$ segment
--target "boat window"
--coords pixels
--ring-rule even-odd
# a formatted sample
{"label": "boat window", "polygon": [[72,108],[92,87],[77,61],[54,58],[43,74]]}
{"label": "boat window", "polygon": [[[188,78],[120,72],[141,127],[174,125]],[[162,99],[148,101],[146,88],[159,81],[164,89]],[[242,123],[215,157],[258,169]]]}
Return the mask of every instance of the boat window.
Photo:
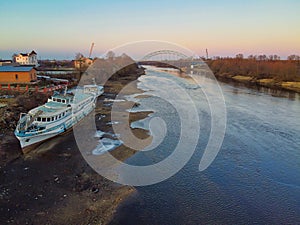
{"label": "boat window", "polygon": [[64,100],[62,100],[62,103],[66,103],[66,101]]}
{"label": "boat window", "polygon": [[52,116],[51,121],[54,121],[54,117],[53,118]]}
{"label": "boat window", "polygon": [[65,116],[65,112],[63,112],[62,116]]}
{"label": "boat window", "polygon": [[51,118],[49,116],[47,119],[47,122],[50,122]]}
{"label": "boat window", "polygon": [[57,99],[57,102],[61,102],[61,99]]}
{"label": "boat window", "polygon": [[61,114],[59,114],[58,118],[61,118]]}
{"label": "boat window", "polygon": [[37,117],[36,121],[37,119],[37,121],[41,121],[41,117]]}
{"label": "boat window", "polygon": [[42,122],[46,122],[46,118],[43,117],[42,120]]}

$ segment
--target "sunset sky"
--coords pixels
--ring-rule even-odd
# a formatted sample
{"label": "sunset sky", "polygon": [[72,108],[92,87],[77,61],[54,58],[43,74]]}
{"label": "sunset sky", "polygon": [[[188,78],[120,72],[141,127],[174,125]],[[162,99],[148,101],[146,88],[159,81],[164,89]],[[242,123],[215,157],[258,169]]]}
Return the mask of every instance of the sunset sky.
{"label": "sunset sky", "polygon": [[129,42],[145,40],[159,40],[172,42],[185,46],[199,55],[204,55],[207,47],[211,56],[234,56],[238,53],[244,53],[245,57],[251,54],[278,54],[283,58],[291,54],[300,54],[300,0],[286,0],[278,1],[274,0],[234,1],[166,0],[125,0],[103,1],[99,0],[81,1],[72,0],[68,1],[54,0],[49,1],[33,0],[15,0],[13,1],[0,1],[0,19],[1,23],[0,48],[0,58],[9,59],[13,53],[24,52],[35,50],[42,59],[70,59],[74,58],[76,52],[81,52],[87,56],[92,41],[95,45],[93,56],[99,56],[110,49]]}

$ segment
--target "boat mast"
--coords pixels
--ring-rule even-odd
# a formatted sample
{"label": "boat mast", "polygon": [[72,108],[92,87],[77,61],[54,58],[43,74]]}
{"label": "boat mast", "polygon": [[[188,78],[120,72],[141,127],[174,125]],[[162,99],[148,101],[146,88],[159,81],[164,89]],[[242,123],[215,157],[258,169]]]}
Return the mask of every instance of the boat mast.
{"label": "boat mast", "polygon": [[64,96],[66,96],[67,92],[67,85],[65,85]]}

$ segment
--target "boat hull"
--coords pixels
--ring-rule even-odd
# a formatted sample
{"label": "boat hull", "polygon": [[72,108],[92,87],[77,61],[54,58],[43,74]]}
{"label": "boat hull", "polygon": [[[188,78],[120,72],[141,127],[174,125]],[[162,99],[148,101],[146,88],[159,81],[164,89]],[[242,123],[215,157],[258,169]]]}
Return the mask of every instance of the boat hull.
{"label": "boat hull", "polygon": [[[73,127],[70,127],[70,128],[63,132],[59,133],[58,133],[55,135],[51,137],[49,137],[40,141],[27,145],[26,145],[23,147],[21,147],[22,149],[23,154],[26,154],[34,150],[35,150],[44,143],[50,140],[52,140],[60,136],[61,136],[65,135],[73,130]],[[20,139],[18,138],[20,142],[21,143]]]}
{"label": "boat hull", "polygon": [[31,137],[26,136],[24,137],[16,136],[19,141],[23,152],[26,151],[22,149],[29,148],[29,146],[33,146],[39,143],[54,137],[64,132],[64,128],[62,125],[61,127],[57,129],[50,133],[46,133],[38,135],[30,136]]}

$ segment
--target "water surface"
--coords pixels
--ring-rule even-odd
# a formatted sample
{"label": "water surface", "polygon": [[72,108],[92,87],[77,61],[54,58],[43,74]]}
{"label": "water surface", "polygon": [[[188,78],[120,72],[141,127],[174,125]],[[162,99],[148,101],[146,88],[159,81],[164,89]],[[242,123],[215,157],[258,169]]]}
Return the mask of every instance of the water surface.
{"label": "water surface", "polygon": [[[171,75],[166,72],[153,71],[147,70],[146,75],[140,78],[139,87],[149,92],[148,85],[161,85],[160,79],[164,78],[171,79],[181,85],[192,97],[198,109],[201,127],[201,135],[195,152],[190,160],[179,173],[162,182],[151,186],[136,187],[137,193],[120,206],[116,216],[110,224],[254,224],[300,224],[300,99],[298,94],[279,94],[286,97],[273,97],[274,92],[267,89],[264,92],[252,89],[220,83],[223,91],[227,109],[227,127],[222,148],[214,161],[207,170],[199,173],[198,166],[208,139],[210,130],[210,113],[206,99],[201,89],[188,81]],[[170,155],[176,144],[180,135],[180,119],[173,106],[166,101],[155,97],[139,99],[141,110],[153,110],[152,117],[157,116],[163,118],[167,125],[168,130],[167,135],[163,141],[154,151],[140,152],[128,159],[127,163],[135,165],[147,165],[162,160]],[[133,125],[137,127],[147,126],[147,120]],[[211,81],[205,79],[203,85],[207,82],[211,85]],[[159,86],[164,89],[168,86]]]}

